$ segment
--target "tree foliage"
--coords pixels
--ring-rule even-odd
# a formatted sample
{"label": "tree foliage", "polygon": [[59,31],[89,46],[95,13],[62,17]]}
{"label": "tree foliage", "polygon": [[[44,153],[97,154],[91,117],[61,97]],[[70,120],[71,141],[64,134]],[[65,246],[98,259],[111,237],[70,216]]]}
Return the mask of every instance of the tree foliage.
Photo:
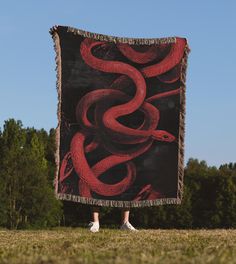
{"label": "tree foliage", "polygon": [[[45,227],[59,224],[61,216],[61,202],[55,199],[53,189],[49,181],[49,164],[45,156],[45,146],[47,142],[47,133],[42,131],[37,132],[34,128],[23,129],[21,121],[12,119],[5,121],[3,133],[1,135],[1,155],[0,186],[0,197],[2,197],[0,213],[1,214],[2,224],[11,229],[27,227]],[[42,136],[44,133],[44,139]]]}

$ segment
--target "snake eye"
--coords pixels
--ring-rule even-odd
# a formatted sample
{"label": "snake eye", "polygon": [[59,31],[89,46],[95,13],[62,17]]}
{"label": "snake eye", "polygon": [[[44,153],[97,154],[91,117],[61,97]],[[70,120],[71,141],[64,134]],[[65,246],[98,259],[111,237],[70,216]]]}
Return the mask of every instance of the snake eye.
{"label": "snake eye", "polygon": [[163,138],[166,139],[169,137],[167,135],[163,135]]}

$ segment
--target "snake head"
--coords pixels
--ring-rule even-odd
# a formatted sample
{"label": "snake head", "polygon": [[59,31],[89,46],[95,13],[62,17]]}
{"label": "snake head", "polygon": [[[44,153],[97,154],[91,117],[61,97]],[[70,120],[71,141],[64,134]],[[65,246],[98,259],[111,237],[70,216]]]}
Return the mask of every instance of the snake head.
{"label": "snake head", "polygon": [[153,130],[152,136],[155,140],[167,142],[171,142],[175,141],[175,136],[168,132],[164,130],[155,130],[154,132]]}

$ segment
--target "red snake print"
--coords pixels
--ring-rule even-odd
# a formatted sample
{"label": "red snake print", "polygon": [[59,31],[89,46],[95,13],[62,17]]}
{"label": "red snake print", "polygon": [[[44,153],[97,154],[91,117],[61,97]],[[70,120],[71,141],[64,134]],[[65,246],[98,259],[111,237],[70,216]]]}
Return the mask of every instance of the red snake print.
{"label": "red snake print", "polygon": [[[82,129],[74,134],[70,144],[70,150],[63,158],[60,169],[60,182],[62,183],[71,173],[73,169],[79,177],[79,194],[83,197],[92,197],[91,191],[104,196],[113,196],[121,194],[131,187],[136,177],[136,168],[132,160],[145,152],[151,147],[154,140],[160,141],[171,142],[176,140],[175,136],[163,130],[157,128],[159,123],[160,113],[156,106],[152,106],[152,102],[161,98],[175,95],[180,93],[180,88],[154,95],[148,98],[146,96],[146,78],[157,77],[161,82],[168,83],[172,83],[178,80],[180,76],[181,66],[180,62],[183,56],[186,43],[186,39],[176,38],[176,42],[172,44],[169,52],[166,57],[159,62],[152,65],[145,66],[139,70],[129,64],[119,61],[113,61],[105,60],[95,57],[92,52],[95,47],[109,47],[109,43],[86,38],[82,42],[80,48],[81,55],[84,62],[92,68],[107,73],[115,73],[120,75],[109,87],[103,88],[89,92],[81,98],[76,107],[76,118]],[[118,43],[116,46],[123,55],[132,62],[139,64],[148,64],[158,58],[160,51],[166,47],[166,44],[160,45],[159,50],[155,45],[150,47],[144,52],[137,51],[127,44]],[[127,171],[126,175],[120,182],[113,184],[105,184],[98,178],[106,171],[119,164],[125,164]],[[135,112],[139,111],[143,112],[145,118],[142,124],[136,129],[128,127],[119,122],[118,118]],[[86,158],[86,154],[95,150],[99,145],[109,151],[110,155],[104,158],[91,167],[89,165]],[[153,199],[161,197],[163,195],[152,189],[152,185],[148,184],[137,194],[134,200]],[[131,79],[135,85],[136,89],[133,98],[125,93],[125,88]],[[111,143],[122,144],[135,144],[133,148],[123,151],[117,148]],[[94,122],[89,121],[87,115],[89,108],[95,104],[94,117]],[[111,106],[109,103],[114,99],[119,100],[121,104]],[[86,139],[92,135],[93,139],[89,144],[85,144]],[[108,139],[104,143],[100,135]]]}

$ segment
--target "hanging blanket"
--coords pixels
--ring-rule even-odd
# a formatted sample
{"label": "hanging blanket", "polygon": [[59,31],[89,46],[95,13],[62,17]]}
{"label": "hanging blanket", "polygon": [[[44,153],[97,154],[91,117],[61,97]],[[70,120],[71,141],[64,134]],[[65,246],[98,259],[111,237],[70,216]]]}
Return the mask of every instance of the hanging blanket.
{"label": "hanging blanket", "polygon": [[56,129],[56,151],[55,156],[57,169],[55,175],[55,191],[58,199],[74,201],[93,205],[123,207],[139,207],[166,204],[181,204],[183,194],[185,106],[185,82],[187,59],[189,49],[185,38],[176,37],[147,39],[143,38],[127,38],[110,36],[92,33],[70,27],[56,26],[49,30],[53,37],[56,54],[57,73],[58,109],[58,125]]}

